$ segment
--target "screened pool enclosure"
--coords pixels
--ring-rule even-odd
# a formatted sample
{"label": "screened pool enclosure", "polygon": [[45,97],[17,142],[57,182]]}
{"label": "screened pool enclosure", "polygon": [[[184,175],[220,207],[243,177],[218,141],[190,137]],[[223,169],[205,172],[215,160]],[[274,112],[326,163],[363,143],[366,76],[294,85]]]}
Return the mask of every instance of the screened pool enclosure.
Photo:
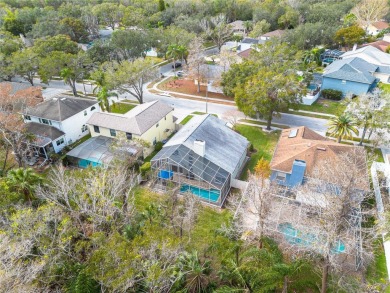
{"label": "screened pool enclosure", "polygon": [[175,187],[179,187],[180,193],[184,194],[189,192],[199,197],[201,200],[214,205],[222,206],[223,203],[230,189],[231,173],[218,166],[203,156],[198,155],[194,151],[182,144],[177,145],[169,146],[165,147],[152,159],[151,164],[152,169],[157,177],[156,187],[165,190]]}

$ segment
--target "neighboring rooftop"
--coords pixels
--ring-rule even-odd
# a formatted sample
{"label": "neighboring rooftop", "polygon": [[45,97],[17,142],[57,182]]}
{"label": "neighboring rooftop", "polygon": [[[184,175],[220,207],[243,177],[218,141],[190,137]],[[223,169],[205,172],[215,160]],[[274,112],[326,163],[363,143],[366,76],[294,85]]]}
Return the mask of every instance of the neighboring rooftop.
{"label": "neighboring rooftop", "polygon": [[82,111],[87,109],[92,106],[97,104],[97,101],[88,99],[71,97],[67,96],[57,96],[49,100],[43,102],[27,110],[26,113],[28,115],[42,118],[57,121],[62,121],[67,119]]}
{"label": "neighboring rooftop", "polygon": [[250,56],[250,52],[251,53],[253,49],[251,48],[244,50],[237,54],[238,56],[244,59],[246,59]]}
{"label": "neighboring rooftop", "polygon": [[124,114],[118,114],[102,112],[95,112],[87,122],[88,124],[113,129],[120,131],[127,132],[134,134],[141,135],[157,123],[164,117],[174,109],[172,107],[160,101],[154,101],[139,105],[128,112]]}
{"label": "neighboring rooftop", "polygon": [[279,30],[275,30],[264,34],[260,37],[264,37],[268,38],[273,37],[282,37],[284,35],[285,31],[286,30],[282,30],[278,29]]}
{"label": "neighboring rooftop", "polygon": [[[291,173],[293,164],[295,160],[304,161],[306,164],[305,176],[311,177],[315,169],[320,166],[327,160],[337,163],[341,155],[350,152],[354,151],[357,147],[350,145],[341,144],[323,137],[307,127],[302,126],[302,127],[286,129],[282,131],[281,135],[279,140],[273,157],[270,164],[271,170]],[[361,186],[364,190],[369,188],[368,179],[366,186]],[[366,161],[365,155],[362,155],[360,159]],[[362,170],[362,174],[366,175],[366,170]],[[364,151],[363,147],[358,149],[360,149]]]}
{"label": "neighboring rooftop", "polygon": [[65,133],[57,128],[49,125],[34,122],[30,122],[25,124],[25,128],[26,132],[30,133],[36,136],[51,138],[49,139],[54,140],[64,135]]}
{"label": "neighboring rooftop", "polygon": [[252,44],[258,44],[259,42],[259,40],[254,38],[252,38],[246,37],[248,38],[244,38],[241,42],[241,43]]}
{"label": "neighboring rooftop", "polygon": [[348,58],[340,60],[336,60],[327,67],[326,66],[325,73],[322,75],[325,77],[351,81],[368,84],[372,84],[376,78],[370,74],[378,69],[378,66],[371,64],[360,58],[355,57],[353,58]]}
{"label": "neighboring rooftop", "polygon": [[12,95],[18,92],[19,91],[27,89],[33,86],[27,83],[13,82],[1,82],[0,84],[3,85],[10,85],[11,87],[10,95],[11,93]]}
{"label": "neighboring rooftop", "polygon": [[361,45],[364,47],[367,46],[371,46],[376,48],[382,51],[382,52],[386,52],[386,49],[390,46],[390,42],[384,40],[381,40],[377,41]]}
{"label": "neighboring rooftop", "polygon": [[390,66],[390,54],[385,53],[380,50],[379,49],[369,45],[364,47],[363,47],[356,50],[346,52],[341,56],[343,59],[348,58],[357,57],[361,58],[370,63],[378,65],[386,65]]}
{"label": "neighboring rooftop", "polygon": [[65,133],[58,129],[52,126],[33,122],[29,122],[31,123],[26,123],[24,127],[26,132],[34,135],[33,139],[32,144],[37,146],[39,147],[43,147],[54,141],[64,135]]}
{"label": "neighboring rooftop", "polygon": [[189,149],[194,151],[194,141],[199,140],[205,142],[205,153],[204,158],[230,173],[234,173],[239,163],[243,153],[245,153],[249,144],[247,139],[226,126],[226,123],[212,115],[206,114],[208,115],[199,115],[195,116],[176,134],[165,144],[163,149],[169,147],[183,145]]}
{"label": "neighboring rooftop", "polygon": [[379,21],[375,22],[372,22],[374,23],[370,24],[379,30],[383,30],[389,27],[389,23],[388,23],[384,21]]}

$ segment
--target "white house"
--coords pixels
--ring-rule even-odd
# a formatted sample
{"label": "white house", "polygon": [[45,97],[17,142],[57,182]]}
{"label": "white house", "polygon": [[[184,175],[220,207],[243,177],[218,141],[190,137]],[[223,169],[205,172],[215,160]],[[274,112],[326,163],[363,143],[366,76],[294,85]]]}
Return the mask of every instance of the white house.
{"label": "white house", "polygon": [[36,136],[35,146],[41,155],[47,157],[47,152],[58,152],[64,147],[83,137],[89,133],[86,123],[93,113],[101,111],[96,100],[91,100],[82,98],[78,98],[66,96],[57,96],[26,110],[23,114],[24,122],[32,125],[26,125],[26,130]]}
{"label": "white house", "polygon": [[389,24],[387,22],[383,21],[378,21],[369,24],[366,29],[367,33],[371,35],[376,35],[382,31],[388,28],[389,28]]}

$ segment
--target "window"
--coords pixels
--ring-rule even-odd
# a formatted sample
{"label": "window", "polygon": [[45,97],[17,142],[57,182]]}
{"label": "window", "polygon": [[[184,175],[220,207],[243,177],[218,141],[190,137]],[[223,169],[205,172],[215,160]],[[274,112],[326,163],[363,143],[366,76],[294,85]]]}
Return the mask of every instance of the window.
{"label": "window", "polygon": [[126,132],[126,138],[129,140],[133,139],[132,138],[132,133],[130,133]]}
{"label": "window", "polygon": [[94,126],[94,132],[96,133],[100,133],[100,131],[99,126],[94,125],[93,128]]}
{"label": "window", "polygon": [[97,108],[94,106],[92,107],[91,107],[90,111],[93,111]]}
{"label": "window", "polygon": [[39,118],[40,123],[50,125],[52,125],[51,121],[46,119],[43,119]]}
{"label": "window", "polygon": [[27,120],[31,120],[31,117],[28,115],[24,115],[24,118]]}
{"label": "window", "polygon": [[56,145],[58,146],[64,143],[64,138],[62,138],[56,141]]}
{"label": "window", "polygon": [[85,123],[82,127],[82,132],[84,132],[88,130],[87,124],[86,126]]}
{"label": "window", "polygon": [[87,116],[87,112],[88,111],[84,110],[84,116]]}
{"label": "window", "polygon": [[114,137],[116,136],[116,130],[112,129],[110,129],[110,135]]}
{"label": "window", "polygon": [[276,180],[283,181],[287,180],[286,179],[286,173],[278,172],[276,178]]}
{"label": "window", "polygon": [[159,124],[158,122],[156,125],[156,129],[159,125]]}

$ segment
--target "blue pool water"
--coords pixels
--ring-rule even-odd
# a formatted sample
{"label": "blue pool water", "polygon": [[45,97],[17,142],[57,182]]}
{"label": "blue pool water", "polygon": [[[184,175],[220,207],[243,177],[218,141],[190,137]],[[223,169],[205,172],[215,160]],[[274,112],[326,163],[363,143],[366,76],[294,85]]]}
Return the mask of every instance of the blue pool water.
{"label": "blue pool water", "polygon": [[219,190],[213,189],[208,190],[197,187],[191,185],[183,184],[180,189],[180,192],[188,192],[188,191],[195,195],[205,199],[209,200],[213,202],[217,202],[219,198],[220,194]]}
{"label": "blue pool water", "polygon": [[308,89],[313,90],[313,91],[317,89],[317,85],[315,84],[310,84],[308,87]]}
{"label": "blue pool water", "polygon": [[[297,229],[293,228],[292,224],[290,223],[283,223],[278,226],[278,230],[282,233],[284,234],[285,238],[288,242],[292,244],[296,244],[306,246],[313,246],[318,241],[317,237],[313,234],[309,233],[303,233]],[[337,245],[332,250],[333,253],[341,253],[345,252],[345,246],[343,242],[339,240],[338,239]]]}

